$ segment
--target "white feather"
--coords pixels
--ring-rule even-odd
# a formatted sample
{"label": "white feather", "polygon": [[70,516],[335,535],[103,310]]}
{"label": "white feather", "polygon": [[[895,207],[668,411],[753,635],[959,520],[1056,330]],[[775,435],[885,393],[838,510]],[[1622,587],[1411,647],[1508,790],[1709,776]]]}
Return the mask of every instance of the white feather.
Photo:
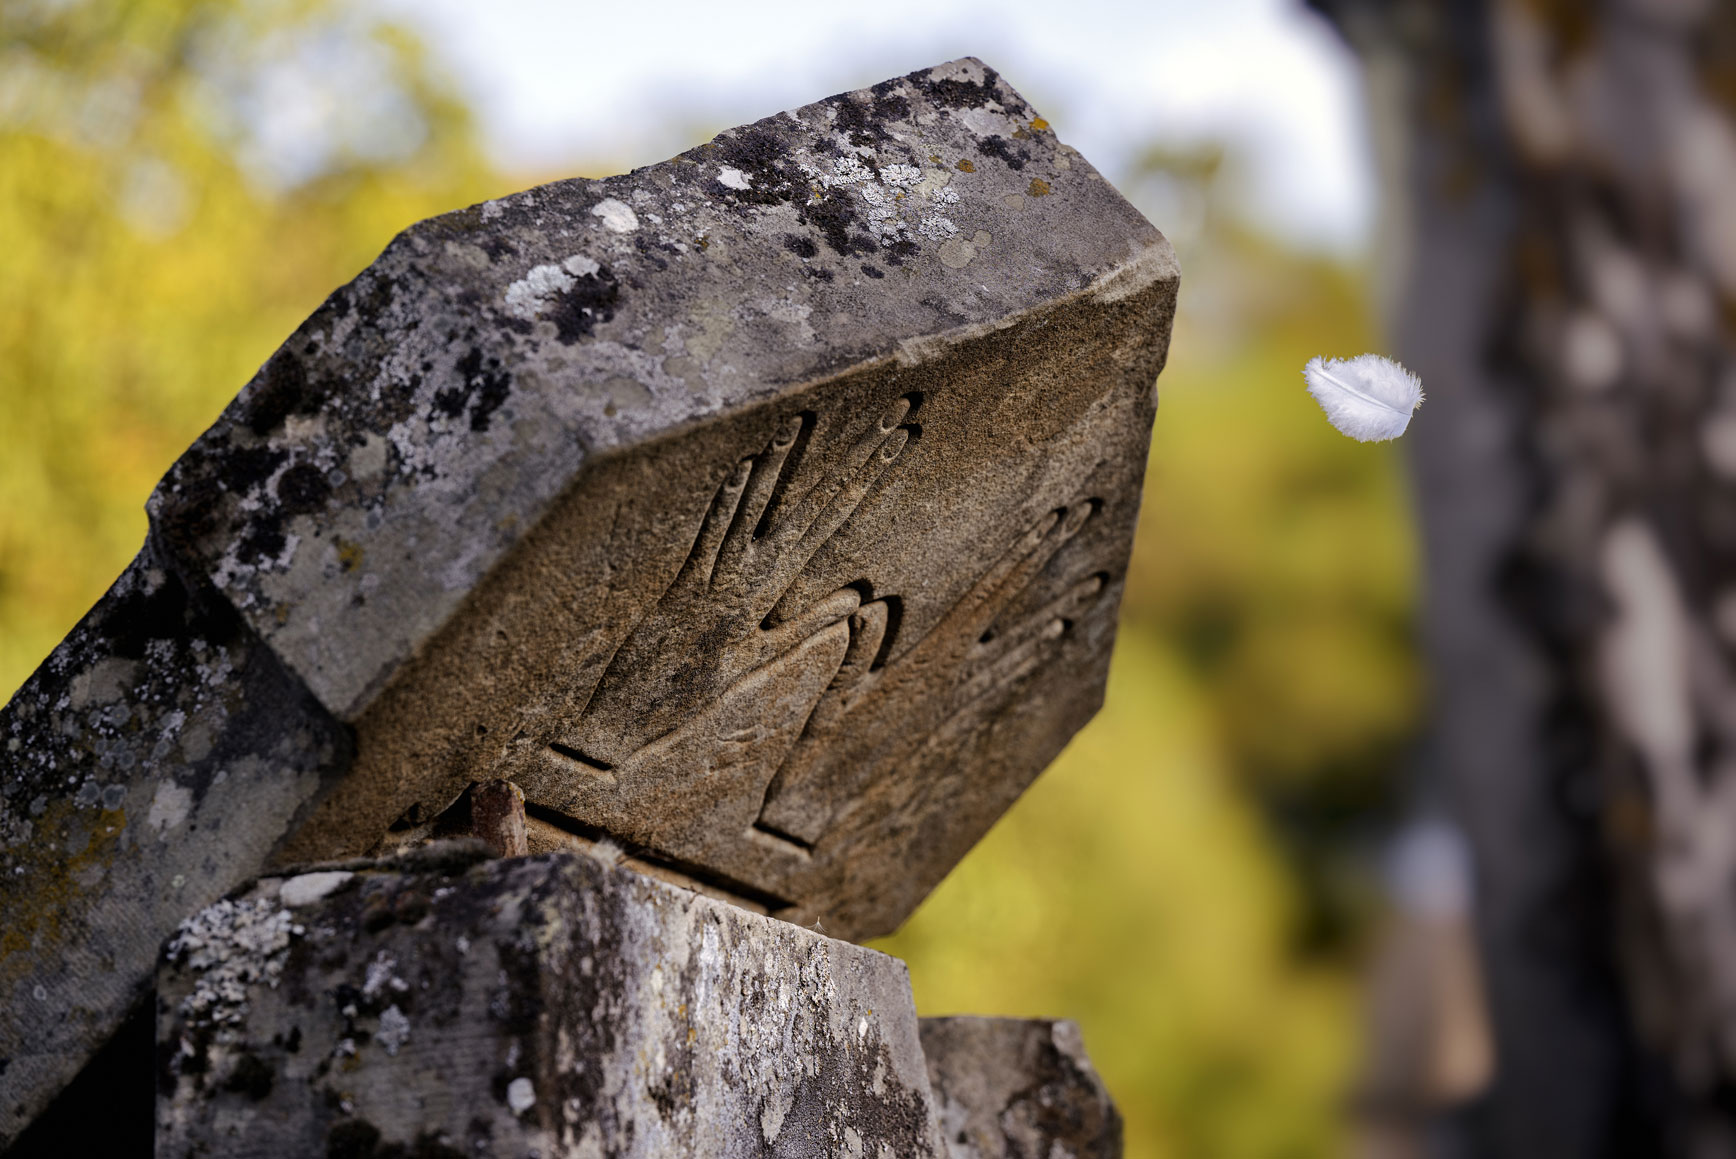
{"label": "white feather", "polygon": [[1315,358],[1307,363],[1303,372],[1309,392],[1321,406],[1335,429],[1362,442],[1394,439],[1405,432],[1412,413],[1424,401],[1420,379],[1398,363],[1376,354],[1366,354],[1347,360]]}

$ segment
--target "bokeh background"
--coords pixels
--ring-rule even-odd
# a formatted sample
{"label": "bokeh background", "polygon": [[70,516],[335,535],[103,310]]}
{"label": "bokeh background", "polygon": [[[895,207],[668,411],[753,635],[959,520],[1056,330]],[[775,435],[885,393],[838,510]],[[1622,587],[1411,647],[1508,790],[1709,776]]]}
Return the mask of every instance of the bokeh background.
{"label": "bokeh background", "polygon": [[[143,501],[158,477],[299,321],[413,220],[560,176],[607,174],[659,160],[734,124],[970,52],[991,62],[1170,236],[1181,255],[1184,285],[1106,709],[885,948],[908,960],[922,1011],[1073,1017],[1124,1113],[1129,1156],[1327,1156],[1353,1149],[1383,1002],[1414,1008],[1403,965],[1411,909],[1457,915],[1454,838],[1438,826],[1391,841],[1414,801],[1405,772],[1423,693],[1412,620],[1419,575],[1405,477],[1393,446],[1360,446],[1334,433],[1301,389],[1306,359],[1380,349],[1369,268],[1377,201],[1357,64],[1323,20],[1281,0],[1223,2],[919,4],[572,4],[422,0],[0,0],[0,697],[13,692],[129,560],[145,534]],[[1456,1083],[1477,1083],[1476,1042],[1460,1048]]]}

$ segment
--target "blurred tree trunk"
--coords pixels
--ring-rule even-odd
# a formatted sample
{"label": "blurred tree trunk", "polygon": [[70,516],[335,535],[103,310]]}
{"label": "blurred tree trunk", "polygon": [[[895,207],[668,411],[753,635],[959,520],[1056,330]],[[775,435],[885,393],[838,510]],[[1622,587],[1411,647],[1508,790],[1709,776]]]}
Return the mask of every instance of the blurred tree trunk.
{"label": "blurred tree trunk", "polygon": [[1386,201],[1378,248],[1395,352],[1422,376],[1429,399],[1408,437],[1427,556],[1425,630],[1435,684],[1429,776],[1447,792],[1475,851],[1478,931],[1498,1061],[1471,1151],[1499,1156],[1736,1155],[1736,343],[1736,9],[1703,0],[1317,0],[1364,60]]}

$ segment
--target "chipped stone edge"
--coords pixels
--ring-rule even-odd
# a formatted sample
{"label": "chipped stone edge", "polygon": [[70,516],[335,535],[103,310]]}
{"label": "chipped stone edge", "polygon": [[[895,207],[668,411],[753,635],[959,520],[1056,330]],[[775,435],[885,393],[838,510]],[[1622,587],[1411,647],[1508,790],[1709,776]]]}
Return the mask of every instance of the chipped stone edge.
{"label": "chipped stone edge", "polygon": [[1086,291],[1094,301],[1107,304],[1120,302],[1142,291],[1156,282],[1167,280],[1179,281],[1180,268],[1173,246],[1160,233],[1158,242],[1143,248],[1128,261],[1113,267],[1095,279]]}
{"label": "chipped stone edge", "polygon": [[[1095,277],[1087,286],[989,321],[900,340],[891,356],[900,367],[912,368],[937,359],[950,349],[1020,324],[1029,319],[1083,301],[1105,304],[1118,303],[1160,282],[1170,280],[1179,283],[1180,268],[1170,241],[1152,226],[1153,236],[1132,258]],[[830,375],[792,385],[792,389],[806,389],[837,376]],[[882,361],[876,358],[867,360],[845,373]]]}

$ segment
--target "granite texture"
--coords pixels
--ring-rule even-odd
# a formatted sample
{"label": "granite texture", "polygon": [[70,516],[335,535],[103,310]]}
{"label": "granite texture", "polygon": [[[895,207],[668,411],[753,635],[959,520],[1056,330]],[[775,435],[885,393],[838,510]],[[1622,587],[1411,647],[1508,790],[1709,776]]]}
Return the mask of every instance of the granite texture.
{"label": "granite texture", "polygon": [[430,847],[415,859],[266,879],[190,918],[168,947],[159,977],[159,1159],[204,1155],[237,1157],[535,1155],[659,1157],[717,1156],[943,1156],[906,971],[897,959],[659,883],[588,856],[564,854],[465,865],[473,854]]}

